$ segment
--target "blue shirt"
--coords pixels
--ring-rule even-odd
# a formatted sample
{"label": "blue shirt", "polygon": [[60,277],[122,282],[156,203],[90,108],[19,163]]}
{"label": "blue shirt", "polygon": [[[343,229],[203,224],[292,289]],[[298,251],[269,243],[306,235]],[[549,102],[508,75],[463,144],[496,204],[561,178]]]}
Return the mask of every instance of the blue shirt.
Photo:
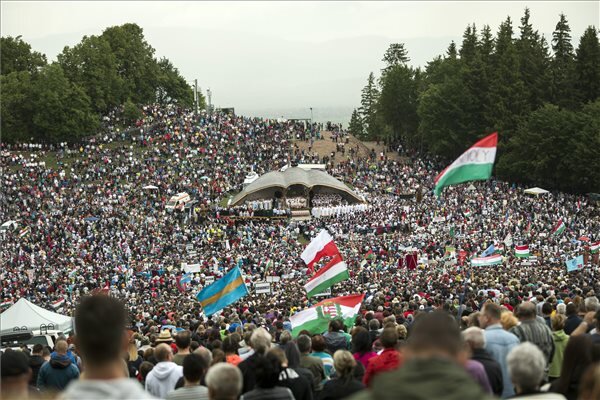
{"label": "blue shirt", "polygon": [[504,388],[501,397],[506,398],[514,395],[514,389],[508,371],[506,359],[509,352],[520,343],[520,341],[517,336],[504,330],[499,323],[487,327],[484,332],[485,340],[486,343],[485,348],[490,354],[501,366]]}

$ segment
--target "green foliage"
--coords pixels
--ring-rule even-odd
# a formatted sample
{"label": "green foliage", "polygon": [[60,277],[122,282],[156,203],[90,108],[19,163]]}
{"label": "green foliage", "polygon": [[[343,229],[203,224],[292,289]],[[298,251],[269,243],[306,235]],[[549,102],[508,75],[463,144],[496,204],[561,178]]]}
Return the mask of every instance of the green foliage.
{"label": "green foliage", "polygon": [[133,103],[129,98],[123,105],[123,116],[124,120],[128,123],[133,123],[143,117],[143,114],[140,108]]}
{"label": "green foliage", "polygon": [[362,137],[364,133],[364,129],[362,120],[359,113],[356,109],[354,109],[349,123],[349,127],[348,129],[351,134],[357,137]]}
{"label": "green foliage", "polygon": [[[14,142],[31,139],[44,142],[77,141],[83,137],[94,133],[101,115],[125,103],[126,120],[134,121],[140,117],[140,111],[134,104],[173,103],[190,108],[194,102],[193,90],[167,58],[157,61],[154,57],[154,50],[145,40],[142,29],[134,23],[107,28],[100,36],[84,36],[81,42],[72,47],[65,47],[55,64],[47,65],[45,56],[37,52],[32,52],[30,46],[19,38],[1,38],[2,73],[0,77],[2,86],[1,125],[4,140]],[[204,104],[204,99],[200,93],[199,100],[201,109]]]}
{"label": "green foliage", "polygon": [[363,120],[364,133],[361,139],[375,139],[380,132],[379,126],[377,122],[377,104],[379,96],[379,90],[376,84],[373,72],[369,74],[367,85],[362,89],[361,106],[359,110]]}
{"label": "green foliage", "polygon": [[502,22],[495,38],[487,24],[478,32],[474,24],[467,26],[459,49],[455,42],[451,42],[444,56],[439,56],[428,62],[424,71],[415,70],[406,65],[408,55],[401,44],[391,46],[384,56],[385,67],[378,88],[371,85],[371,79],[363,90],[360,110],[365,121],[366,137],[383,137],[401,142],[407,148],[419,149],[423,146],[432,153],[448,161],[454,159],[478,139],[496,130],[500,138],[496,175],[515,181],[571,191],[600,191],[598,149],[600,145],[600,44],[596,28],[590,26],[584,33],[575,52],[571,43],[570,28],[565,16],[561,14],[552,37],[552,54],[547,40],[533,27],[529,9],[525,9],[515,38],[512,21],[508,18]]}
{"label": "green foliage", "polygon": [[9,36],[0,38],[0,57],[1,75],[7,75],[13,72],[19,72],[26,71],[32,73],[37,72],[38,68],[43,67],[47,62],[46,56],[38,52],[32,52],[30,45],[22,40],[20,36],[14,38]]}
{"label": "green foliage", "polygon": [[84,37],[81,42],[72,48],[65,47],[62,53],[57,56],[58,60],[69,80],[84,88],[92,103],[95,110],[100,113],[105,113],[116,106],[122,104],[125,94],[123,78],[118,74],[117,65],[117,56],[112,52],[109,42],[101,36]]}
{"label": "green foliage", "polygon": [[600,45],[597,32],[595,28],[590,26],[586,30],[582,36],[579,46],[576,52],[575,71],[575,86],[580,102],[587,103],[596,99],[600,96]]}
{"label": "green foliage", "polygon": [[39,76],[35,83],[35,92],[31,99],[33,110],[33,123],[35,127],[35,137],[37,141],[56,143],[64,141],[75,142],[84,137],[94,134],[99,126],[99,119],[92,109],[90,99],[81,87],[69,82],[59,64],[51,64],[40,71]]}
{"label": "green foliage", "polygon": [[179,73],[177,69],[172,64],[168,59],[162,58],[158,64],[159,68],[157,93],[157,99],[160,104],[166,104],[174,101],[185,107],[192,107],[194,103],[194,94],[191,87]]}

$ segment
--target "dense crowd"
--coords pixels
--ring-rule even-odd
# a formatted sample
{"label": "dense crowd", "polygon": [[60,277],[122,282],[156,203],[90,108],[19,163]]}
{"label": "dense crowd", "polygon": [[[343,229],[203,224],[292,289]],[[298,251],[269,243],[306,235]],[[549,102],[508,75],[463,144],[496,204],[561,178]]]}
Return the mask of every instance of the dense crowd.
{"label": "dense crowd", "polygon": [[[37,359],[39,372],[26,380],[42,391],[61,391],[66,398],[138,398],[145,397],[192,398],[281,398],[342,398],[357,391],[359,397],[387,398],[401,390],[410,398],[482,398],[488,395],[509,396],[547,390],[572,398],[583,398],[599,388],[585,383],[598,377],[595,324],[600,324],[598,255],[589,253],[589,244],[600,239],[600,217],[597,205],[588,197],[556,193],[539,196],[524,195],[522,187],[494,180],[447,188],[439,200],[432,195],[433,180],[442,167],[436,160],[404,151],[400,145],[389,146],[385,152],[362,157],[351,147],[347,162],[313,153],[310,143],[325,139],[316,126],[219,114],[197,116],[180,109],[148,106],[136,126],[117,131],[118,111],[105,119],[106,132],[78,146],[3,146],[0,221],[16,220],[18,227],[0,236],[2,305],[7,306],[23,297],[46,309],[64,299],[55,311],[71,316],[77,306],[97,318],[76,318],[77,336],[56,343],[54,349],[34,348],[27,365]],[[351,208],[332,195],[315,198],[321,209],[344,210],[319,214],[317,219],[296,221],[287,219],[289,209],[263,210],[258,203],[227,209],[228,197],[240,189],[249,170],[261,175],[290,163],[324,163],[329,173],[350,185],[369,205]],[[305,297],[306,267],[299,257],[304,247],[323,227],[329,230],[349,267],[350,279],[334,286],[333,296],[365,292],[366,298],[354,327],[345,327],[334,321],[323,335],[291,336],[290,316],[316,302]],[[236,265],[242,269],[251,294],[209,319],[194,297],[210,276],[219,277]],[[108,365],[117,366],[127,364],[126,372],[114,367],[113,379],[123,373],[145,384],[145,391],[126,383],[121,394],[85,386],[107,378]],[[481,255],[491,245],[504,256],[502,266],[470,268],[468,258]],[[10,352],[2,361],[2,380],[26,374],[18,368],[23,358]],[[197,201],[192,208],[166,212],[165,205],[171,196],[184,191]],[[268,294],[254,294],[254,285],[270,276],[280,277]],[[585,268],[568,274],[564,261],[585,254]],[[534,259],[515,258],[513,244],[528,244]],[[186,264],[201,264],[186,286],[179,283]],[[118,305],[115,298],[125,303],[123,321],[110,319]],[[127,327],[127,353],[119,345],[120,326]],[[344,142],[346,134],[336,125],[330,140]],[[561,235],[552,235],[553,228],[561,218],[568,229]],[[417,256],[417,268],[408,268],[406,255]],[[86,295],[103,288],[111,297]],[[115,349],[99,355],[93,345]],[[440,372],[437,378],[425,376],[426,368]],[[5,359],[17,366],[5,375]],[[299,148],[300,140],[309,141],[309,152]],[[464,371],[448,368],[452,362],[464,366]],[[386,153],[400,151],[400,162]],[[73,383],[82,374],[92,380]]]}

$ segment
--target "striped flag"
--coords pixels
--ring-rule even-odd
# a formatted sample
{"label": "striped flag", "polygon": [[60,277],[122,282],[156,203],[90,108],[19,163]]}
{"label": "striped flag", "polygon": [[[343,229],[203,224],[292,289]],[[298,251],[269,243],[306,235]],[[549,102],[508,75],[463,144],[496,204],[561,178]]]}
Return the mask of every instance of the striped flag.
{"label": "striped flag", "polygon": [[25,236],[30,233],[30,227],[28,226],[20,230],[19,235],[18,235],[20,238]]}
{"label": "striped flag", "polygon": [[53,302],[52,302],[51,306],[55,309],[56,309],[62,305],[63,303],[64,305],[65,300],[64,298],[60,298]]}
{"label": "striped flag", "polygon": [[528,245],[524,245],[520,246],[519,245],[515,246],[515,256],[519,258],[527,258],[530,256],[529,247]]}
{"label": "striped flag", "polygon": [[590,250],[592,254],[595,254],[600,252],[600,241],[596,241],[598,242],[592,243],[590,245]]}
{"label": "striped flag", "polygon": [[246,286],[240,268],[234,267],[223,277],[214,283],[203,288],[196,296],[197,300],[201,303],[205,313],[208,317],[240,299],[241,297],[246,296],[249,292]]}
{"label": "striped flag", "polygon": [[488,266],[501,264],[502,262],[502,256],[500,255],[490,255],[492,256],[475,258],[471,259],[471,265],[475,267]]}
{"label": "striped flag", "polygon": [[330,234],[324,229],[319,232],[319,233],[307,246],[302,253],[301,257],[306,264],[310,273],[314,272],[314,264],[322,258],[326,256],[331,257],[340,253]]}
{"label": "striped flag", "polygon": [[560,219],[557,223],[553,229],[552,234],[553,235],[559,235],[565,231],[566,227],[562,219]]}
{"label": "striped flag", "polygon": [[434,189],[435,195],[439,197],[444,187],[475,180],[486,180],[490,178],[495,159],[498,136],[496,132],[482,139],[477,142],[465,152],[449,166],[444,169],[435,179],[435,187]]}
{"label": "striped flag", "polygon": [[326,289],[331,287],[337,283],[350,278],[347,266],[340,254],[337,254],[330,260],[328,264],[319,270],[304,286],[307,292],[307,298],[313,297],[313,296],[322,292]]}
{"label": "striped flag", "polygon": [[14,303],[10,300],[4,300],[1,304],[0,302],[0,307],[3,308],[7,307],[12,305]]}
{"label": "striped flag", "polygon": [[361,303],[364,298],[364,294],[359,295],[353,295],[327,299],[316,304],[312,307],[299,312],[289,318],[292,326],[292,332],[293,336],[297,336],[301,331],[306,330],[313,334],[319,334],[327,331],[330,320],[338,318],[342,319],[345,325],[349,327],[353,325],[356,318],[360,310]]}

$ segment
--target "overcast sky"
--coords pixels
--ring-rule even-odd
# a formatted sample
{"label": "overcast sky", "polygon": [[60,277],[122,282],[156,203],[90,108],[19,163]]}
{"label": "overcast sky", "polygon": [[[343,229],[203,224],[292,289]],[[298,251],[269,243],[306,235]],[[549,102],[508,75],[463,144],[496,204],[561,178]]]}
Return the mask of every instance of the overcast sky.
{"label": "overcast sky", "polygon": [[475,22],[479,28],[488,23],[495,33],[500,22],[509,16],[513,19],[516,33],[525,6],[530,8],[534,27],[548,36],[554,29],[560,13],[564,12],[569,20],[575,47],[586,26],[599,26],[600,8],[598,1],[582,2],[569,1],[491,2],[336,2],[158,2],[128,1],[114,2],[52,1],[30,2],[1,1],[1,32],[3,36],[21,36],[37,50],[44,53],[53,61],[65,45],[73,46],[85,35],[99,35],[106,27],[134,21],[143,28],[147,40],[156,50],[156,56],[169,58],[188,80],[197,79],[203,91],[210,87],[213,93],[213,103],[219,106],[235,106],[237,112],[305,117],[310,114],[308,107],[314,107],[315,118],[345,114],[359,103],[360,92],[370,71],[378,72],[382,68],[381,57],[388,45],[394,42],[405,42],[414,65],[423,65],[437,55],[443,53],[451,40],[459,41],[467,24]]}

